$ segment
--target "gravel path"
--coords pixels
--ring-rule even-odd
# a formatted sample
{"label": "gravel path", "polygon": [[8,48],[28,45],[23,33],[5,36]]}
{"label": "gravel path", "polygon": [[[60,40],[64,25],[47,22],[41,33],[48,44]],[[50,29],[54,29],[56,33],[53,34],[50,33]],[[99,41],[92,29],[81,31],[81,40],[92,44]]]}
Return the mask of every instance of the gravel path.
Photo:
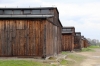
{"label": "gravel path", "polygon": [[86,59],[82,62],[80,66],[100,66],[100,49],[95,49],[95,52],[86,52],[76,53],[87,57],[87,59]]}

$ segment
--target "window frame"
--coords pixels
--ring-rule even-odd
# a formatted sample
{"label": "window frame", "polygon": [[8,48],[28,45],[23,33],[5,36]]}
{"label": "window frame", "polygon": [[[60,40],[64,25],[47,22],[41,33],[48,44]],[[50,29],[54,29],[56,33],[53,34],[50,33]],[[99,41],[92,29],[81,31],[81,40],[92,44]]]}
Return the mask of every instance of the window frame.
{"label": "window frame", "polygon": [[5,10],[1,10],[2,12],[2,14],[0,14],[1,15],[3,15],[4,11]]}
{"label": "window frame", "polygon": [[[20,11],[20,14],[14,14],[15,9],[14,11],[13,9],[13,15],[21,15],[22,14],[22,10],[18,10]],[[17,10],[16,9],[16,11],[17,11]]]}
{"label": "window frame", "polygon": [[[31,14],[31,10],[23,10],[23,13],[24,15]],[[30,13],[26,12],[24,11],[30,11]]]}
{"label": "window frame", "polygon": [[73,31],[71,30],[73,29],[70,28],[66,29],[66,31]]}
{"label": "window frame", "polygon": [[[4,13],[2,14],[6,15],[12,15],[13,14],[13,10],[9,10],[11,9],[7,10],[4,10]],[[5,11],[11,11],[11,14],[6,14],[8,13],[5,14]]]}
{"label": "window frame", "polygon": [[[44,14],[50,14],[50,10],[48,9],[41,9],[41,15],[42,14],[46,15]],[[42,11],[48,11],[48,13],[43,13]]]}
{"label": "window frame", "polygon": [[[31,14],[34,15],[40,15],[41,14],[41,10],[39,9],[36,10],[31,10]],[[35,12],[40,11],[38,13],[34,13],[34,11],[37,11]]]}

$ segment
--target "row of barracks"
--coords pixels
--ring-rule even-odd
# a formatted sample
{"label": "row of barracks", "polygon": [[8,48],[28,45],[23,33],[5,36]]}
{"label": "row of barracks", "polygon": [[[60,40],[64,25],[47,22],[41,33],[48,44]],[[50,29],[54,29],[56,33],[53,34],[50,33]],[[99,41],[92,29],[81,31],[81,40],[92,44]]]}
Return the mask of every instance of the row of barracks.
{"label": "row of barracks", "polygon": [[80,49],[85,48],[89,46],[87,39],[83,36],[81,36],[81,32],[75,32],[75,27],[63,27],[59,18],[59,12],[57,8],[55,7],[39,7],[35,8],[0,8],[0,57],[21,57],[38,57],[45,58],[49,56],[53,56],[57,55],[63,51],[73,51],[75,49]]}

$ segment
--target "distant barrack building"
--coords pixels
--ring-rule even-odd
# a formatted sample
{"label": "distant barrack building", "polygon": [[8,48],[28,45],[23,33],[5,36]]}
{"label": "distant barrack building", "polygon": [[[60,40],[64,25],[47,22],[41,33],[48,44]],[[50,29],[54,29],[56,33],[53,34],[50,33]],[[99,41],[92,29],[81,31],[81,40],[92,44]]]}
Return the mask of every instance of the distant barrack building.
{"label": "distant barrack building", "polygon": [[82,42],[82,48],[87,48],[89,46],[89,42],[86,38],[82,36],[82,40],[81,38]]}
{"label": "distant barrack building", "polygon": [[62,32],[62,50],[65,51],[73,51],[74,49],[74,40],[75,32],[75,28],[73,27],[63,27]]}
{"label": "distant barrack building", "polygon": [[81,44],[82,44],[81,41],[81,32],[75,32],[75,36],[74,45],[74,49],[82,49]]}
{"label": "distant barrack building", "polygon": [[0,8],[0,56],[15,56],[19,57],[20,56],[31,57],[29,56],[34,57],[42,57],[44,58],[49,56],[53,56],[59,54],[61,51],[61,38],[62,34],[61,33],[62,29],[62,25],[59,19],[59,13],[56,7],[39,7],[37,8]]}

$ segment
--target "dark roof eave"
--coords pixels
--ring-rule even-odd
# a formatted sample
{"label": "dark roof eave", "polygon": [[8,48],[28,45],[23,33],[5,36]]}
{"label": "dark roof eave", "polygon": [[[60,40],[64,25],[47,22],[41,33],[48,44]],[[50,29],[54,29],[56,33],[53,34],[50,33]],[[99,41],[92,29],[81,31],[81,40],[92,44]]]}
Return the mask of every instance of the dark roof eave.
{"label": "dark roof eave", "polygon": [[81,32],[74,32],[77,34],[81,34]]}
{"label": "dark roof eave", "polygon": [[75,27],[74,26],[71,26],[67,27],[63,27],[63,29],[66,29],[71,28],[75,29]]}

